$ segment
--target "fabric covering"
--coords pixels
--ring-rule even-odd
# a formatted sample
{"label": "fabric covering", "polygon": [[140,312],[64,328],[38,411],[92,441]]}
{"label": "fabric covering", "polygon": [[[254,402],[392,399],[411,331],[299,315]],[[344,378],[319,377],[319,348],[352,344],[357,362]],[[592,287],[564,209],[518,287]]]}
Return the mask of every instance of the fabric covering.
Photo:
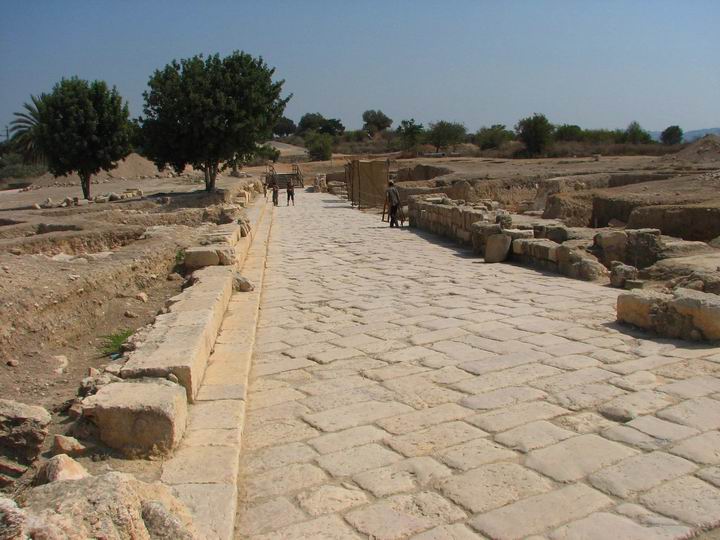
{"label": "fabric covering", "polygon": [[348,196],[353,204],[362,207],[382,207],[385,201],[385,193],[389,176],[389,165],[388,161],[382,160],[354,160],[346,165],[346,179],[348,191]]}

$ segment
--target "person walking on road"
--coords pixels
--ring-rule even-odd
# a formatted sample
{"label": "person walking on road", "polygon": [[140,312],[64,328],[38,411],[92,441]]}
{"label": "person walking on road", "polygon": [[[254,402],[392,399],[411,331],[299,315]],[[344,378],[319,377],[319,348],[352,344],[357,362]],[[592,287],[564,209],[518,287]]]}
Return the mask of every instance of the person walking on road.
{"label": "person walking on road", "polygon": [[394,182],[389,180],[386,192],[386,200],[389,211],[389,215],[390,227],[399,227],[397,217],[400,206],[400,196],[398,190],[394,186]]}
{"label": "person walking on road", "polygon": [[286,192],[287,190],[287,206],[290,206],[291,199],[292,201],[292,205],[295,206],[294,195],[294,187],[292,183],[292,181],[288,181],[287,187]]}
{"label": "person walking on road", "polygon": [[274,206],[278,206],[279,202],[279,187],[277,183],[273,183],[272,188],[272,198],[273,204]]}

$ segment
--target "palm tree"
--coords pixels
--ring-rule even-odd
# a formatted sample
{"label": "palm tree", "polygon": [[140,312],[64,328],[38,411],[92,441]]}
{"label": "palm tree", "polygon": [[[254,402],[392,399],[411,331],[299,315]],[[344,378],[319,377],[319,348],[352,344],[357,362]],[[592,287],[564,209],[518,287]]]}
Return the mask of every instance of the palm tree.
{"label": "palm tree", "polygon": [[44,162],[44,155],[38,145],[37,137],[37,133],[39,122],[39,107],[46,94],[42,94],[38,97],[31,95],[31,103],[23,103],[24,112],[14,112],[15,119],[10,124],[13,144],[22,155],[26,161],[37,162]]}

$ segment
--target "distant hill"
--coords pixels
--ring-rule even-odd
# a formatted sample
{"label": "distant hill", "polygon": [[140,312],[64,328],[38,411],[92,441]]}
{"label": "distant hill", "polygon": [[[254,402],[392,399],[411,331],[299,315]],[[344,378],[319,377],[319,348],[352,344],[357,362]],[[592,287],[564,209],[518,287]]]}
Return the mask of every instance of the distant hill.
{"label": "distant hill", "polygon": [[[694,130],[684,132],[684,142],[692,142],[704,136],[709,134],[720,135],[720,126],[715,128],[711,128]],[[650,133],[653,140],[659,141],[660,139],[661,131],[651,131]]]}

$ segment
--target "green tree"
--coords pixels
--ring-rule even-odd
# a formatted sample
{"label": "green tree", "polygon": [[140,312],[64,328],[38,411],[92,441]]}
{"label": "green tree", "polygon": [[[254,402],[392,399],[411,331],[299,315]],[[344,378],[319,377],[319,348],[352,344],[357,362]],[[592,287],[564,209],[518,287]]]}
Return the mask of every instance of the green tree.
{"label": "green tree", "polygon": [[56,84],[51,93],[44,96],[38,103],[37,143],[46,159],[49,171],[56,176],[63,176],[76,172],[81,180],[83,195],[87,200],[90,196],[90,182],[92,176],[102,170],[108,171],[116,166],[116,162],[127,156],[130,151],[130,128],[128,108],[115,88],[110,91],[104,81],[89,82],[76,78],[62,80]]}
{"label": "green tree", "polygon": [[273,134],[280,137],[287,136],[295,134],[298,129],[294,121],[284,116],[282,116],[277,122],[273,129]]}
{"label": "green tree", "polygon": [[415,151],[423,138],[425,131],[422,124],[417,124],[413,118],[409,120],[402,120],[396,131],[400,137],[402,142],[402,148],[405,150],[411,150]]}
{"label": "green tree", "polygon": [[14,113],[15,119],[11,121],[10,128],[10,133],[12,136],[12,143],[14,147],[23,157],[24,161],[35,162],[41,162],[45,159],[38,145],[39,105],[46,95],[42,94],[39,96],[30,96],[32,102],[23,104],[24,111]]}
{"label": "green tree", "polygon": [[237,155],[241,156],[254,153],[259,143],[269,138],[291,96],[284,99],[280,97],[284,81],[273,82],[274,69],[267,66],[263,60],[240,51],[236,51],[223,59],[217,54],[205,58],[201,55],[173,62],[154,72],[149,81],[149,90],[144,93],[145,104],[142,125],[147,154],[160,168],[170,164],[178,173],[188,164],[204,172],[206,190],[214,191],[216,178],[222,162],[231,160]]}
{"label": "green tree", "polygon": [[500,148],[504,143],[513,139],[514,135],[512,131],[507,130],[505,125],[497,124],[488,127],[483,127],[474,135],[475,144],[479,146],[482,150],[489,149]]}
{"label": "green tree", "polygon": [[662,143],[668,145],[673,145],[680,144],[683,139],[683,131],[678,125],[673,125],[666,128],[662,133],[660,138]]}
{"label": "green tree", "polygon": [[431,123],[427,135],[427,140],[435,146],[437,152],[442,148],[446,148],[461,143],[465,139],[466,133],[466,129],[464,125],[460,123],[444,121],[439,121],[435,123]]}
{"label": "green tree", "polygon": [[298,133],[303,134],[310,131],[327,134],[333,136],[341,135],[345,130],[345,128],[339,119],[328,119],[319,113],[307,113],[302,116],[298,124]]}
{"label": "green tree", "polygon": [[305,141],[310,159],[314,161],[323,161],[330,160],[332,156],[333,137],[326,133],[320,133],[311,131],[306,134]]}
{"label": "green tree", "polygon": [[634,121],[629,124],[624,133],[624,142],[632,144],[647,144],[652,142],[652,138],[649,132],[644,130],[637,121]]}
{"label": "green tree", "polygon": [[563,124],[556,127],[554,135],[554,139],[557,141],[575,141],[580,142],[584,140],[584,134],[583,130],[580,126],[576,125]]}
{"label": "green tree", "polygon": [[376,133],[381,132],[387,129],[392,125],[393,121],[380,110],[367,110],[361,115],[364,122],[363,129],[367,131],[372,135]]}
{"label": "green tree", "polygon": [[525,144],[526,150],[529,155],[539,155],[543,153],[552,141],[553,133],[554,129],[552,125],[544,115],[536,113],[531,117],[527,117],[519,121],[515,128],[518,138]]}

